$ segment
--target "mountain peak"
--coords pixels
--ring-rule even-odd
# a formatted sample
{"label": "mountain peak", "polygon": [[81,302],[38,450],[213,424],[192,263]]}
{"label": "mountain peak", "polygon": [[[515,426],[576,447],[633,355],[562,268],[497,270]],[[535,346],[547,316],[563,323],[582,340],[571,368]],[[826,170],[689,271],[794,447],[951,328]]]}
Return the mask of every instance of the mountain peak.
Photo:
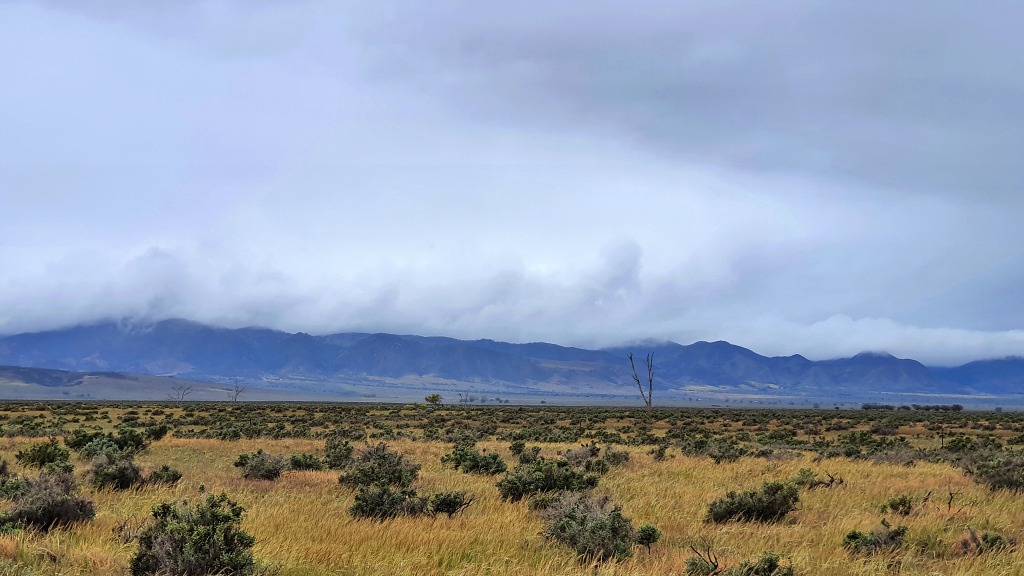
{"label": "mountain peak", "polygon": [[887,352],[881,351],[863,351],[852,357],[855,359],[896,359],[896,357],[891,354]]}

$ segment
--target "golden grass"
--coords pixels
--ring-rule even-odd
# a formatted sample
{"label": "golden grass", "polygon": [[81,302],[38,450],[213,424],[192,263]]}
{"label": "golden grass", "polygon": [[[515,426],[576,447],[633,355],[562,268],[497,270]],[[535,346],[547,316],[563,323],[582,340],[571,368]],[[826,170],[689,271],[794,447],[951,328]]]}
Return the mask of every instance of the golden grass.
{"label": "golden grass", "polygon": [[[597,573],[627,576],[684,574],[690,546],[710,542],[724,564],[733,564],[769,551],[784,555],[800,573],[827,576],[899,574],[908,575],[1024,575],[1024,561],[1019,550],[960,557],[951,547],[968,526],[980,530],[995,530],[1012,537],[1024,537],[1024,497],[986,491],[950,466],[921,463],[912,468],[836,459],[816,464],[805,458],[779,461],[748,459],[717,465],[707,459],[678,456],[657,463],[641,449],[633,449],[631,461],[603,477],[598,490],[617,501],[636,525],[651,523],[662,529],[663,539],[649,554],[643,549],[624,562],[598,567]],[[85,491],[94,500],[98,514],[93,522],[66,530],[0,536],[0,574],[99,575],[125,574],[135,545],[119,543],[114,532],[127,519],[143,520],[154,505],[163,501],[198,498],[200,484],[210,493],[224,491],[246,508],[244,528],[256,537],[255,557],[279,569],[281,576],[316,575],[593,575],[593,567],[580,565],[571,551],[542,537],[543,525],[524,503],[501,502],[492,478],[462,474],[441,467],[440,458],[450,447],[442,443],[397,441],[390,445],[423,465],[418,486],[425,492],[457,489],[470,491],[477,499],[472,506],[456,518],[402,518],[386,522],[355,520],[347,515],[354,493],[338,484],[335,472],[288,472],[278,481],[244,481],[232,464],[238,454],[260,448],[273,453],[322,452],[322,442],[309,440],[247,441],[182,440],[170,438],[156,443],[137,460],[148,471],[167,463],[184,471],[184,479],[175,487],[151,487],[125,492]],[[753,488],[766,481],[791,479],[802,466],[844,477],[841,487],[802,492],[800,509],[778,524],[733,523],[716,525],[703,522],[708,502],[729,490]],[[889,522],[909,525],[908,546],[898,553],[869,558],[850,557],[840,544],[850,529],[871,530],[882,517],[877,508],[884,499],[906,493],[919,497],[931,492],[931,500],[906,518],[888,516]],[[11,439],[0,444],[0,456],[11,460],[14,452],[33,440]],[[504,443],[482,443],[512,461]],[[544,445],[547,454],[568,446]],[[960,493],[947,505],[949,490]]]}

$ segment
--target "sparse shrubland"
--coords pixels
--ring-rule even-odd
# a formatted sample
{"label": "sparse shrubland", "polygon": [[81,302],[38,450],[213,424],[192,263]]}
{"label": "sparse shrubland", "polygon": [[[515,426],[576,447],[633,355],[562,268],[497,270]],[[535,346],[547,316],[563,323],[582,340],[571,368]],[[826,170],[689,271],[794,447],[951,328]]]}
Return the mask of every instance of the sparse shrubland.
{"label": "sparse shrubland", "polygon": [[[1024,415],[923,410],[812,411],[567,408],[562,407],[268,404],[84,404],[72,403],[10,403],[0,406],[0,424],[6,435],[0,455],[0,573],[21,576],[123,576],[133,572],[133,560],[183,548],[167,534],[200,534],[203,524],[186,530],[185,514],[169,514],[167,525],[179,526],[142,547],[142,535],[160,522],[151,512],[162,503],[182,511],[186,500],[194,518],[222,516],[221,529],[249,533],[253,544],[233,549],[242,560],[237,569],[209,568],[215,560],[187,553],[148,573],[174,573],[176,565],[206,566],[196,573],[266,572],[288,576],[339,574],[585,576],[605,572],[628,576],[703,574],[742,576],[805,574],[819,576],[875,575],[954,576],[1024,573],[1017,541],[1024,532],[1023,499],[1016,476],[1024,447]],[[234,462],[260,454],[277,459],[281,472],[273,482],[249,481]],[[225,492],[246,512],[235,523],[226,500],[214,511],[200,512],[210,495]],[[477,455],[486,462],[506,461],[508,469],[494,477],[471,463]]]}

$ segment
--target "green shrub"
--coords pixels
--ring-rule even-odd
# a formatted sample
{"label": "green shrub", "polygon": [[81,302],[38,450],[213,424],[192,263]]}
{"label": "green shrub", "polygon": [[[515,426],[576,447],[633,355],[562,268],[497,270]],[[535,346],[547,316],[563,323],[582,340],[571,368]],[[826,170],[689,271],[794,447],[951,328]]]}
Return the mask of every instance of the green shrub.
{"label": "green shrub", "polygon": [[349,511],[353,517],[383,520],[400,516],[417,516],[425,514],[429,508],[429,504],[426,498],[418,496],[412,488],[396,488],[387,485],[371,484],[364,486],[360,486],[355,496],[354,502]]}
{"label": "green shrub", "polygon": [[161,440],[170,432],[170,428],[165,424],[161,424],[145,428],[144,433],[145,439],[152,442]]}
{"label": "green shrub", "polygon": [[667,454],[668,444],[661,443],[647,452],[652,456],[655,461],[662,461],[666,460],[668,456]]}
{"label": "green shrub", "polygon": [[111,437],[105,436],[101,436],[90,441],[86,444],[78,449],[78,453],[79,457],[85,460],[90,460],[102,454],[109,453],[113,454],[121,452],[121,448]]}
{"label": "green shrub", "polygon": [[521,450],[517,455],[518,460],[520,464],[530,464],[542,458],[540,455],[541,449],[539,446],[533,446],[529,448]]}
{"label": "green shrub", "polygon": [[793,484],[801,488],[810,488],[816,486],[819,481],[816,474],[809,468],[801,468],[796,475],[791,481]]}
{"label": "green shrub", "polygon": [[564,490],[569,491],[583,491],[597,487],[598,477],[576,469],[563,460],[552,460],[541,458],[530,463],[518,465],[496,484],[503,499],[515,502],[534,494]]}
{"label": "green shrub", "polygon": [[320,458],[314,455],[303,453],[292,454],[289,459],[289,467],[294,470],[310,470],[317,471],[325,469],[325,462]]}
{"label": "green shrub", "polygon": [[973,471],[974,480],[992,490],[1009,490],[1016,494],[1024,491],[1024,458],[1007,456],[983,461],[976,464]]}
{"label": "green shrub", "polygon": [[19,451],[15,455],[15,459],[24,466],[45,470],[49,472],[69,472],[73,470],[73,466],[70,460],[70,451],[59,444],[56,438],[50,437],[48,442],[34,444],[27,448]]}
{"label": "green shrub", "polygon": [[29,487],[29,479],[11,473],[10,468],[10,463],[6,460],[0,460],[0,498],[10,500],[26,492]]}
{"label": "green shrub", "polygon": [[449,518],[473,504],[474,498],[461,491],[449,491],[434,494],[430,496],[429,507],[431,514],[435,515],[440,514],[444,514]]}
{"label": "green shrub", "polygon": [[55,526],[65,526],[75,523],[91,520],[95,514],[92,502],[79,497],[77,483],[73,475],[69,473],[42,473],[38,479],[28,481],[28,488],[23,492],[15,496],[10,512],[0,520],[0,524],[11,523],[34,527],[45,531]]}
{"label": "green shrub", "polygon": [[130,564],[132,576],[164,575],[173,576],[202,576],[212,574],[244,576],[254,574],[255,564],[251,551],[256,539],[239,527],[244,509],[222,493],[218,496],[209,495],[205,501],[194,505],[184,502],[179,505],[164,503],[154,507],[152,514],[155,522],[144,530],[139,538],[139,549]]}
{"label": "green shrub", "polygon": [[896,550],[902,546],[907,530],[907,526],[898,526],[894,528],[883,522],[881,529],[876,529],[870,532],[850,531],[845,537],[842,545],[852,554],[872,555],[880,552]]}
{"label": "green shrub", "polygon": [[442,457],[442,463],[452,466],[454,469],[469,473],[489,475],[496,475],[507,471],[507,465],[497,453],[480,454],[472,445],[460,444],[453,447],[452,452]]}
{"label": "green shrub", "polygon": [[94,440],[102,438],[109,438],[108,434],[97,431],[91,432],[81,429],[76,429],[64,437],[65,444],[68,448],[77,452]]}
{"label": "green shrub", "polygon": [[246,453],[240,454],[233,466],[243,468],[242,477],[251,480],[255,479],[262,480],[274,480],[280,477],[286,466],[286,461],[284,457],[280,455],[264,453],[262,449],[258,449],[255,453],[249,454]]}
{"label": "green shrub", "polygon": [[631,555],[633,546],[637,544],[648,546],[656,541],[660,535],[654,527],[645,527],[644,540],[639,542],[629,519],[622,515],[621,507],[611,505],[609,499],[580,494],[568,494],[545,510],[543,515],[547,523],[546,536],[573,548],[583,562],[621,560]]}
{"label": "green shrub", "polygon": [[332,435],[325,440],[325,455],[324,460],[327,467],[331,469],[341,469],[349,465],[352,460],[353,448],[347,439],[342,439],[336,435]]}
{"label": "green shrub", "polygon": [[724,497],[715,500],[709,505],[707,519],[712,522],[719,523],[732,520],[768,522],[780,520],[795,508],[799,500],[798,489],[792,484],[776,482],[764,483],[761,489],[742,492],[731,491]]}
{"label": "green shrub", "polygon": [[561,491],[542,492],[534,494],[529,497],[528,507],[532,510],[546,510],[567,495],[575,493],[570,491],[560,490]]}
{"label": "green shrub", "polygon": [[30,481],[24,477],[13,475],[9,475],[0,478],[0,498],[10,500],[14,499],[28,491],[30,485]]}
{"label": "green shrub", "polygon": [[610,465],[614,467],[624,464],[630,460],[630,453],[626,450],[618,450],[610,447],[605,450],[604,459]]}
{"label": "green shrub", "polygon": [[140,452],[148,447],[149,441],[147,437],[141,432],[133,428],[122,425],[117,428],[117,435],[113,437],[114,441],[118,444],[122,451],[135,454]]}
{"label": "green shrub", "polygon": [[385,443],[371,445],[360,452],[347,469],[339,478],[339,483],[346,485],[359,487],[376,486],[392,486],[403,489],[410,487],[417,477],[421,465],[406,461],[403,455],[388,449]]}
{"label": "green shrub", "polygon": [[182,478],[182,472],[165,464],[158,469],[152,472],[146,480],[148,483],[174,485]]}
{"label": "green shrub", "polygon": [[119,490],[123,490],[142,483],[143,479],[140,469],[134,462],[130,454],[119,452],[105,452],[93,458],[91,468],[88,474],[93,485],[98,488],[109,488]]}
{"label": "green shrub", "polygon": [[912,512],[914,504],[914,499],[909,495],[902,495],[890,498],[880,505],[880,512],[884,514],[889,513],[897,514],[901,516],[907,516]]}
{"label": "green shrub", "polygon": [[602,458],[597,459],[589,459],[584,462],[583,468],[585,472],[598,475],[604,475],[610,470],[611,466],[608,461]]}

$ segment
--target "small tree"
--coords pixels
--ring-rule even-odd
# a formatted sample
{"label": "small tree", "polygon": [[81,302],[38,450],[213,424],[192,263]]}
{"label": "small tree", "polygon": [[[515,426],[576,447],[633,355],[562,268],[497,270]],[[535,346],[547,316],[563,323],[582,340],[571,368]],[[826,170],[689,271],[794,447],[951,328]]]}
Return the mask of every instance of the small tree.
{"label": "small tree", "polygon": [[441,404],[442,398],[439,394],[435,393],[429,395],[425,397],[425,401],[430,404],[435,406]]}
{"label": "small tree", "polygon": [[654,378],[653,359],[653,354],[648,354],[646,358],[648,389],[647,393],[645,394],[642,383],[637,371],[632,352],[628,357],[631,365],[633,378],[638,387],[639,391],[647,409],[652,409],[653,383]]}

